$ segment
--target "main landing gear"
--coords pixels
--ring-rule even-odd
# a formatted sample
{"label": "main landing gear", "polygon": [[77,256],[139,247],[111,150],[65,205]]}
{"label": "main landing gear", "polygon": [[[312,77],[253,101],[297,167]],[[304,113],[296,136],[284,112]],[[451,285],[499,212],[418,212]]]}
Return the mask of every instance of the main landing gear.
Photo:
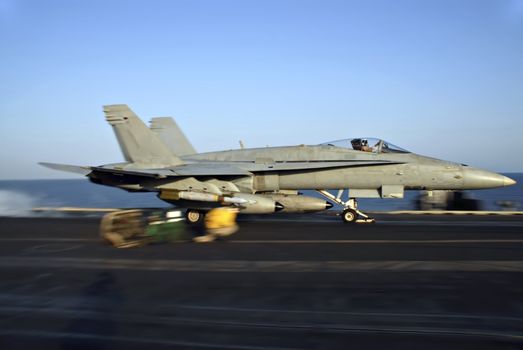
{"label": "main landing gear", "polygon": [[349,200],[345,202],[341,198],[344,191],[342,188],[338,192],[337,196],[332,195],[331,193],[325,190],[315,190],[319,193],[330,200],[344,207],[344,210],[340,214],[342,220],[346,223],[374,223],[375,220],[357,209],[357,202],[356,198],[349,198]]}
{"label": "main landing gear", "polygon": [[190,208],[186,210],[185,214],[186,222],[190,224],[199,224],[203,222],[206,213],[202,210],[192,209]]}

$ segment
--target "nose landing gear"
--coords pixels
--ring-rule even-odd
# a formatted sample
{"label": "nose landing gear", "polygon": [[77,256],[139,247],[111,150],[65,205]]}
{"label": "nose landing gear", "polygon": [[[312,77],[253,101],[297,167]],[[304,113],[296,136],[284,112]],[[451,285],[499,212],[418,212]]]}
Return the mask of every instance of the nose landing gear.
{"label": "nose landing gear", "polygon": [[353,209],[347,208],[349,209],[344,209],[341,214],[342,218],[343,221],[347,223],[353,223],[357,221],[358,216],[357,212]]}
{"label": "nose landing gear", "polygon": [[356,198],[351,198],[346,202],[341,199],[344,190],[340,189],[337,196],[332,195],[331,193],[325,190],[316,190],[318,193],[344,207],[344,210],[340,214],[342,220],[346,223],[374,223],[375,220],[364,213],[357,209],[357,202]]}

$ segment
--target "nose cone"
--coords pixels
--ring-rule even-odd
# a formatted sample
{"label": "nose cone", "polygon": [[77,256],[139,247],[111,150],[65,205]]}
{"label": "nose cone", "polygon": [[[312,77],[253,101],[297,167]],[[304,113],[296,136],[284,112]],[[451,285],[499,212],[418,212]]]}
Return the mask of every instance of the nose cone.
{"label": "nose cone", "polygon": [[513,185],[517,182],[503,175],[487,171],[480,169],[472,168],[463,168],[464,184],[465,189],[484,189],[501,187]]}
{"label": "nose cone", "polygon": [[515,185],[517,182],[514,180],[510,178],[505,176],[504,179],[504,186],[508,186]]}

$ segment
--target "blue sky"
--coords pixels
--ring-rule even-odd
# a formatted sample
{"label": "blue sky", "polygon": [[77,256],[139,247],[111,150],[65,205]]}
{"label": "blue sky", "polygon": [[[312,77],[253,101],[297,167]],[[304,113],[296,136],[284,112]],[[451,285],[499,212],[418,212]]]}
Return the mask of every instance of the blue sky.
{"label": "blue sky", "polygon": [[174,116],[200,152],[236,148],[240,139],[249,147],[320,143],[325,141],[356,136],[377,136],[415,152],[497,171],[523,171],[523,0],[306,1],[264,0],[221,1],[217,0],[158,1],[0,0],[0,179],[59,178],[75,176],[39,167],[36,162],[45,161],[92,165],[121,161],[122,157],[110,127],[105,123],[101,105],[125,102],[146,121],[155,116]]}

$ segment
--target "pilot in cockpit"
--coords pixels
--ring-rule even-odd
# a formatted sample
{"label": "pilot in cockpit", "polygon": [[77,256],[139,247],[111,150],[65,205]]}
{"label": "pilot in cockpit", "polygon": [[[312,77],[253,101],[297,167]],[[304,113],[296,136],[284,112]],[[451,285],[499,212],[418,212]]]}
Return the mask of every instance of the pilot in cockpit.
{"label": "pilot in cockpit", "polygon": [[364,139],[354,139],[350,141],[354,150],[355,150],[367,152],[372,152],[373,150],[373,148],[368,146],[368,140]]}
{"label": "pilot in cockpit", "polygon": [[362,145],[361,150],[365,152],[372,152],[373,150],[373,148],[368,145],[368,140],[364,139],[362,139]]}
{"label": "pilot in cockpit", "polygon": [[351,144],[354,150],[361,151],[362,145],[361,143],[361,139],[352,139],[351,142]]}

